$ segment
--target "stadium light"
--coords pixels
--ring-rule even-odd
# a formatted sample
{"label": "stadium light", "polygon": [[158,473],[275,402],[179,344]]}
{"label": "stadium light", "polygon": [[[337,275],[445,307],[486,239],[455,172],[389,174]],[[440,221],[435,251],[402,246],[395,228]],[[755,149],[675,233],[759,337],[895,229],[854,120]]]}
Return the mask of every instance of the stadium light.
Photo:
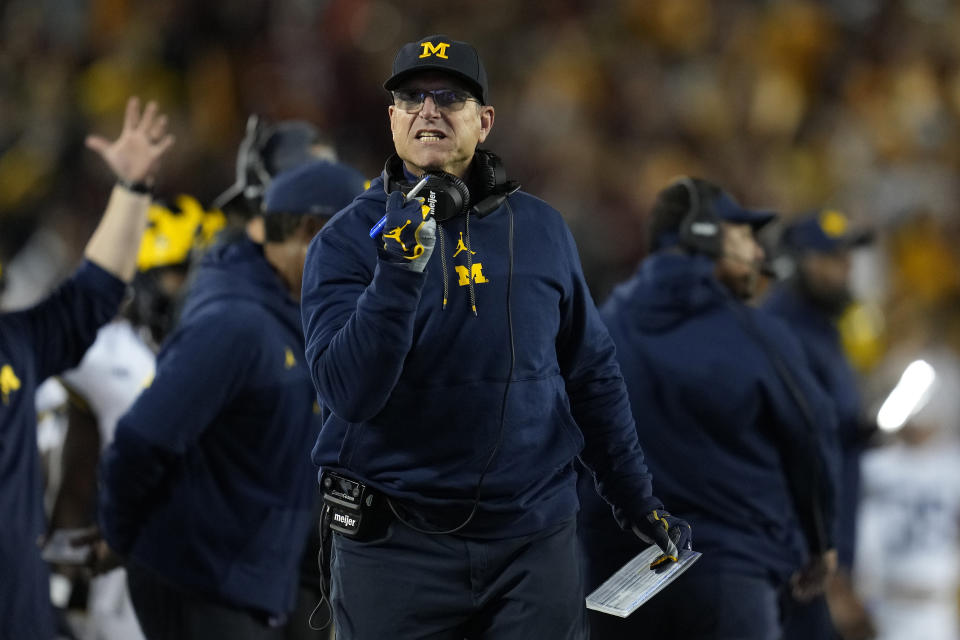
{"label": "stadium light", "polygon": [[910,418],[920,411],[929,401],[933,385],[936,379],[935,369],[925,360],[916,360],[908,365],[897,384],[885,400],[878,413],[877,418],[878,427],[885,432],[893,432],[902,428]]}

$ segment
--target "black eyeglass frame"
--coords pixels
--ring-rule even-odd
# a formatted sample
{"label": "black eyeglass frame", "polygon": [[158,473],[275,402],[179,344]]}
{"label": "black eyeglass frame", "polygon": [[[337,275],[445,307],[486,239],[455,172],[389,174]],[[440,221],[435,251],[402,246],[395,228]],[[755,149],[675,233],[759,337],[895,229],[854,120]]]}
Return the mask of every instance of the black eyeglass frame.
{"label": "black eyeglass frame", "polygon": [[419,113],[423,108],[427,96],[431,97],[438,110],[449,112],[461,111],[468,101],[480,102],[471,92],[447,88],[430,90],[426,89],[410,88],[412,89],[399,89],[391,91],[395,106],[410,114]]}

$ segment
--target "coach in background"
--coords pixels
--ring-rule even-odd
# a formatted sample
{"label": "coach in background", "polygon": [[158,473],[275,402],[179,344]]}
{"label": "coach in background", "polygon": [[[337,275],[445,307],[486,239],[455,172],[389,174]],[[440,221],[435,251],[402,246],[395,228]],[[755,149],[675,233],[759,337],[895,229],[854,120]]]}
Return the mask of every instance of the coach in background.
{"label": "coach in background", "polygon": [[[693,527],[702,558],[673,584],[626,619],[590,612],[592,637],[607,639],[647,637],[694,639],[777,640],[780,634],[778,596],[794,573],[805,588],[814,588],[832,562],[834,486],[829,441],[835,422],[830,402],[811,377],[798,343],[781,323],[743,303],[753,294],[765,256],[753,233],[772,219],[774,214],[744,209],[718,187],[704,180],[683,178],[659,193],[651,215],[651,253],[631,279],[617,287],[601,311],[616,346],[648,462],[667,505]],[[604,522],[605,507],[595,497],[589,481],[581,481],[581,535],[589,566],[587,589],[592,589],[635,554],[630,538]]]}
{"label": "coach in background", "polygon": [[272,180],[277,176],[300,166],[317,160],[338,161],[337,153],[330,140],[312,124],[298,120],[286,120],[272,123],[253,113],[248,118],[244,137],[241,141],[237,152],[235,182],[216,198],[211,205],[211,209],[223,211],[226,219],[226,227],[218,234],[217,242],[226,243],[251,239],[260,244],[265,240],[262,215],[264,196]]}
{"label": "coach in background", "polygon": [[[302,309],[309,367],[324,407],[324,425],[313,453],[333,511],[331,600],[338,637],[350,640],[431,638],[580,639],[587,633],[576,534],[577,493],[574,460],[579,454],[595,473],[622,526],[636,528],[674,560],[689,538],[689,526],[666,513],[654,496],[612,344],[587,289],[573,239],[559,212],[508,181],[498,157],[477,147],[490,133],[495,120],[483,64],[473,46],[437,34],[402,46],[385,87],[393,93],[388,113],[396,154],[387,160],[382,177],[327,225],[311,245],[305,270]],[[428,173],[420,200],[405,195]],[[607,505],[602,518],[615,522]],[[644,546],[633,537],[635,552]]]}
{"label": "coach in background", "polygon": [[[853,590],[850,577],[853,564],[860,474],[860,458],[868,432],[865,421],[856,376],[844,352],[836,320],[852,301],[849,283],[852,251],[871,242],[874,234],[869,230],[852,228],[844,213],[827,209],[805,215],[784,229],[779,245],[795,267],[793,274],[775,289],[765,303],[764,308],[787,323],[799,340],[816,379],[832,399],[837,413],[837,439],[840,470],[838,489],[837,535],[838,573],[829,581],[828,598],[817,596],[812,602],[804,603],[791,598],[790,611],[786,614],[785,639],[792,640],[835,637],[829,613],[834,612],[838,630],[846,638],[867,638],[873,635],[868,615]],[[832,603],[828,612],[827,599]]]}
{"label": "coach in background", "polygon": [[[210,217],[191,196],[179,195],[174,206],[155,201],[148,211],[148,225],[140,245],[130,297],[121,309],[120,315],[99,330],[97,338],[87,351],[79,366],[61,374],[58,379],[70,394],[67,413],[67,429],[60,458],[60,478],[50,518],[50,530],[90,528],[88,535],[73,537],[74,545],[88,540],[97,544],[100,538],[96,530],[97,470],[101,453],[112,441],[117,422],[154,377],[156,352],[171,328],[173,303],[179,296],[194,248],[202,241],[202,230]],[[89,582],[84,632],[88,638],[99,640],[144,640],[129,597],[125,570],[119,569],[97,576]],[[73,572],[69,568],[57,567],[69,577]],[[97,553],[87,558],[97,565]]]}
{"label": "coach in background", "polygon": [[316,487],[308,454],[321,426],[306,365],[298,304],[305,253],[313,236],[336,210],[348,204],[363,186],[359,173],[338,164],[316,161],[273,180],[265,200],[265,244],[244,240],[216,246],[207,253],[188,297],[180,323],[159,354],[155,379],[121,420],[102,464],[100,520],[108,544],[126,557],[131,597],[144,634],[151,640],[252,639],[283,637],[281,628],[294,605],[300,556],[309,530]]}
{"label": "coach in background", "polygon": [[118,178],[105,212],[84,253],[85,260],[73,277],[33,308],[0,315],[0,505],[0,521],[4,530],[0,536],[0,636],[25,640],[49,640],[54,637],[48,569],[40,557],[37,540],[46,532],[36,433],[35,390],[45,378],[76,365],[95,338],[100,327],[114,317],[135,271],[137,253],[150,201],[149,189],[161,159],[174,140],[166,132],[167,120],[151,101],[141,114],[138,99],[128,101],[121,137],[112,142],[92,135],[86,145],[98,153]]}

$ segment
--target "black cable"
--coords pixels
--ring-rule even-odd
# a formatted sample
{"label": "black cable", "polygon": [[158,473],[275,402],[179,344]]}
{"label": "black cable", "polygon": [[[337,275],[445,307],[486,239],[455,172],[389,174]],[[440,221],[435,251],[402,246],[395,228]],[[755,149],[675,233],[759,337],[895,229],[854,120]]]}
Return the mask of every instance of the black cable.
{"label": "black cable", "polygon": [[[328,537],[330,517],[330,507],[324,503],[321,513],[319,528],[320,547],[317,559],[318,565],[321,575],[320,584],[321,598],[309,616],[307,622],[309,629],[316,631],[321,631],[327,628],[333,621],[333,613],[327,590],[327,580],[329,559],[328,555],[328,541],[332,546],[332,541]],[[313,618],[325,602],[328,606],[328,616],[323,625],[316,628],[313,624]]]}
{"label": "black cable", "polygon": [[498,433],[495,445],[488,458],[478,480],[473,503],[470,513],[464,521],[451,529],[438,531],[421,528],[404,519],[398,512],[391,498],[387,496],[387,503],[391,511],[398,521],[417,532],[430,535],[448,535],[458,532],[466,527],[473,519],[478,509],[483,482],[501,445],[505,422],[505,416],[510,387],[514,373],[516,358],[514,332],[512,321],[512,283],[514,264],[514,212],[507,197],[504,201],[508,211],[508,278],[506,294],[506,310],[510,348],[510,362],[502,400],[500,410]]}

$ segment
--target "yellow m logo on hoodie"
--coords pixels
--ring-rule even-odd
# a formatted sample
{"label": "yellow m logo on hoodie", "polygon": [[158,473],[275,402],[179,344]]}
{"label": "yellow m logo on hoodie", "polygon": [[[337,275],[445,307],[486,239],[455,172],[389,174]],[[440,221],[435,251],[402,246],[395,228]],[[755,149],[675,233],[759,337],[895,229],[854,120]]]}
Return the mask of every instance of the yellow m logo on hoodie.
{"label": "yellow m logo on hoodie", "polygon": [[481,263],[472,263],[472,270],[468,272],[467,266],[453,265],[459,277],[458,286],[467,286],[470,282],[471,279],[478,284],[490,282],[489,281],[482,272],[483,267]]}
{"label": "yellow m logo on hoodie", "polygon": [[20,389],[21,383],[19,379],[14,372],[11,366],[8,364],[0,368],[0,394],[2,394],[2,400],[4,404],[8,404],[10,393]]}

